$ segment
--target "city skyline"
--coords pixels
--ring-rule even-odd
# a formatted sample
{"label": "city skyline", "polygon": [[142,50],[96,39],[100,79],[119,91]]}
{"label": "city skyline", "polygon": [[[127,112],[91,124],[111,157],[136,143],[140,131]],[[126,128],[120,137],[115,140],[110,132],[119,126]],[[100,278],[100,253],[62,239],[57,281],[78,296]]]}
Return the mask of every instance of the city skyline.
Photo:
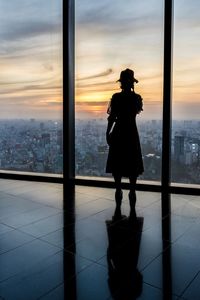
{"label": "city skyline", "polygon": [[[104,119],[90,119],[85,120],[81,119],[77,119],[75,137],[75,158],[76,176],[84,176],[109,177],[112,175],[105,172],[106,163],[108,155],[108,147],[105,134],[106,128],[106,123]],[[171,181],[176,183],[199,184],[200,178],[199,174],[200,166],[200,141],[199,137],[200,131],[200,121],[173,121],[172,125],[171,144]],[[145,172],[138,178],[141,180],[146,180],[161,181],[162,153],[162,120],[142,120],[138,124],[138,128]]]}
{"label": "city skyline", "polygon": [[63,171],[63,138],[62,123],[60,122],[41,120],[29,119],[31,120],[0,120],[0,169],[5,170],[21,171],[43,173],[48,173],[61,174]]}

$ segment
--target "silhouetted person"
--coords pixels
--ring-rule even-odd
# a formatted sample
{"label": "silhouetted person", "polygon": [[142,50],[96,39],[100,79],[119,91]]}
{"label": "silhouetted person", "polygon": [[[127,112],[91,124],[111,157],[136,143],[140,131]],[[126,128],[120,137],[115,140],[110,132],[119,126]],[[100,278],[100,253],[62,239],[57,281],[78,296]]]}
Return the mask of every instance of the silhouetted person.
{"label": "silhouetted person", "polygon": [[112,173],[115,181],[116,190],[115,194],[116,206],[114,218],[121,218],[121,204],[123,196],[121,185],[121,181],[122,177],[128,177],[130,181],[130,190],[129,194],[130,208],[130,218],[132,219],[136,217],[135,205],[136,203],[136,195],[135,190],[137,177],[144,172],[141,150],[138,132],[136,124],[136,115],[140,113],[143,109],[142,97],[134,92],[134,83],[138,83],[138,80],[134,78],[134,71],[127,69],[121,72],[119,81],[121,84],[122,91],[113,95],[110,102],[107,113],[109,114],[106,135],[107,142],[109,146],[109,150],[106,168],[106,173]]}

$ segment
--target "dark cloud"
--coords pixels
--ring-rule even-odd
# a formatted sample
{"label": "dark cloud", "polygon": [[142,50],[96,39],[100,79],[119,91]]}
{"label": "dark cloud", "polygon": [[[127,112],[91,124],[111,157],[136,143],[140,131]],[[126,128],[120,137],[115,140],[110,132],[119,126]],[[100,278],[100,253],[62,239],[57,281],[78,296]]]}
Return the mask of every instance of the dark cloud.
{"label": "dark cloud", "polygon": [[[135,4],[134,1],[127,6],[123,4],[119,1],[115,1],[115,3],[107,1],[101,1],[98,5],[96,2],[92,4],[90,0],[90,6],[88,1],[83,1],[85,5],[84,7],[80,5],[77,8],[78,13],[76,18],[77,28],[80,28],[80,31],[85,30],[90,33],[94,32],[98,33],[102,33],[105,35],[110,34],[119,36],[119,34],[138,32],[143,31],[147,33],[151,31],[153,33],[160,31],[163,24],[163,8],[159,1],[152,1],[144,2],[143,4],[138,1]],[[80,0],[79,5],[82,1]]]}
{"label": "dark cloud", "polygon": [[87,80],[89,79],[93,79],[106,76],[112,74],[113,72],[113,71],[111,68],[103,72],[89,76],[84,77],[80,78],[77,78],[77,81]]}
{"label": "dark cloud", "polygon": [[107,82],[91,83],[84,83],[78,84],[77,83],[76,88],[88,88],[93,87],[91,88],[96,87],[101,87],[110,86],[111,88],[111,84],[112,85],[116,82],[114,81],[107,81]]}
{"label": "dark cloud", "polygon": [[[92,24],[93,23],[86,23],[83,28],[80,23],[79,25],[80,25],[79,29],[82,35],[82,31],[85,30],[88,34],[93,35],[91,34],[96,34],[104,36],[108,36],[117,37],[119,40],[119,36],[121,35],[120,40],[122,40],[124,36],[125,37],[126,37],[130,34],[133,41],[134,43],[133,35],[138,34],[149,35],[149,33],[154,34],[154,35],[161,32],[163,23],[161,17],[155,16],[157,17],[153,17],[146,15],[148,16],[134,18],[121,20],[121,21],[114,20],[113,23],[111,20],[102,22],[102,23],[97,25],[96,23]],[[77,36],[78,34],[78,29],[77,31]]]}
{"label": "dark cloud", "polygon": [[[29,107],[31,105],[38,105],[39,108],[42,101],[44,103],[49,101],[48,94],[42,94],[38,96],[26,94],[25,93],[22,95],[15,95],[13,96],[12,94],[7,96],[5,102],[5,98],[1,98],[0,96],[0,102],[3,108],[5,106],[7,107],[11,105],[11,106],[15,106],[19,108],[24,109],[27,107],[25,106]],[[49,93],[49,96],[52,96],[53,94],[54,93]]]}
{"label": "dark cloud", "polygon": [[0,40],[3,41],[10,41],[30,38],[38,36],[60,32],[61,30],[61,24],[59,23],[53,23],[49,21],[50,22],[36,21],[31,20],[26,22],[21,21],[15,22],[17,23],[12,23],[2,31],[2,29],[0,33]]}
{"label": "dark cloud", "polygon": [[50,86],[34,85],[27,85],[29,86],[25,86],[11,89],[4,89],[0,90],[0,95],[7,95],[19,92],[34,91],[41,91],[43,90],[55,92],[56,91],[62,91],[62,87],[58,85],[59,86]]}
{"label": "dark cloud", "polygon": [[76,18],[76,23],[80,25],[97,24],[97,25],[103,21],[104,21],[113,16],[113,10],[111,10],[111,6],[108,5],[108,3],[100,3],[94,2],[96,3],[89,1],[90,2],[86,3],[88,1],[77,1],[76,10],[77,11]]}
{"label": "dark cloud", "polygon": [[[15,62],[13,61],[25,60],[23,59],[30,58],[30,56],[32,56],[32,58],[39,59],[45,54],[43,53],[49,53],[50,48],[52,52],[54,50],[58,52],[58,49],[61,49],[61,44],[57,42],[58,43],[56,43],[49,39],[49,40],[44,39],[43,41],[35,42],[37,41],[27,43],[25,39],[20,41],[16,40],[10,40],[5,41],[4,46],[5,47],[1,46],[0,51],[0,55],[4,60],[12,60],[14,64]],[[34,58],[32,55],[33,55],[34,52]]]}
{"label": "dark cloud", "polygon": [[5,86],[12,85],[10,86],[15,85],[29,83],[37,82],[41,82],[41,80],[34,80],[33,82],[33,80],[26,82],[25,80],[23,81],[9,81],[11,82],[5,81],[0,81],[0,86]]}
{"label": "dark cloud", "polygon": [[62,88],[62,87],[58,85],[59,86],[47,86],[35,85],[32,85],[24,87],[24,90],[58,90],[56,89],[61,90]]}

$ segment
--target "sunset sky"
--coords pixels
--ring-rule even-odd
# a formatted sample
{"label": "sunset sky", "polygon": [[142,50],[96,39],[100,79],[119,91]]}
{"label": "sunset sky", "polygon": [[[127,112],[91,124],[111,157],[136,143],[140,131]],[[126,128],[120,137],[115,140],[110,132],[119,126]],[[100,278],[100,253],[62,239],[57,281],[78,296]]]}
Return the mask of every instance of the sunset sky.
{"label": "sunset sky", "polygon": [[[116,0],[103,0],[99,1],[85,0],[76,0],[76,107],[77,115],[87,117],[89,111],[92,116],[105,116],[106,107],[109,100],[114,92],[120,91],[119,84],[115,82],[119,78],[120,70],[127,68],[132,68],[135,72],[135,76],[140,82],[135,86],[135,90],[142,95],[144,102],[144,111],[142,115],[143,118],[162,118],[163,46],[163,1],[159,0],[145,0],[141,1],[131,0],[124,1]],[[199,118],[200,104],[199,98],[200,94],[199,76],[200,62],[200,2],[196,0],[190,2],[183,0],[175,0],[175,11],[174,60],[173,117],[177,119],[188,119]]]}
{"label": "sunset sky", "polygon": [[[117,80],[121,71],[126,68],[132,68],[135,72],[135,76],[139,81],[135,88],[142,96],[144,101],[144,111],[141,117],[151,119],[162,118],[163,35],[163,0],[127,0],[123,1],[119,0],[76,0],[76,117],[106,117],[106,108],[112,94],[120,90]],[[0,99],[1,105],[0,118],[62,118],[62,0],[0,0],[0,18],[1,22],[0,31]],[[173,117],[177,119],[198,119],[200,108],[200,74],[200,4],[199,0],[175,0],[174,62]]]}
{"label": "sunset sky", "polygon": [[61,29],[62,15],[61,0],[12,0],[10,1],[0,0],[0,18],[1,22],[0,31],[0,98],[1,107],[0,114],[0,119],[15,118],[30,118],[30,117],[51,119],[52,118],[62,118],[62,44],[61,37],[62,33]]}

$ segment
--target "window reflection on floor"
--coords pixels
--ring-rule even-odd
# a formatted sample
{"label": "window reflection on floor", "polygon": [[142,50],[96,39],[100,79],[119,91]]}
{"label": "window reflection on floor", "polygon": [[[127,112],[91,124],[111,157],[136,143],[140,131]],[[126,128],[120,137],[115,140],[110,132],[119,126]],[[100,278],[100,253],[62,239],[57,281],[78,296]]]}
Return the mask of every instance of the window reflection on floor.
{"label": "window reflection on floor", "polygon": [[137,192],[137,220],[131,224],[129,218],[128,190],[123,192],[122,214],[125,216],[120,220],[113,220],[114,206],[114,190],[103,188],[75,186],[75,200],[73,194],[68,191],[66,200],[73,205],[65,205],[63,211],[63,189],[62,184],[42,183],[6,180],[0,180],[0,215],[1,219],[0,228],[0,281],[0,295],[5,299],[23,299],[126,299],[130,296],[140,299],[163,299],[164,295],[173,300],[178,296],[188,299],[199,299],[199,294],[200,268],[199,259],[200,241],[199,237],[200,225],[200,208],[198,196],[172,195],[171,240],[162,241],[161,212],[160,193]]}

